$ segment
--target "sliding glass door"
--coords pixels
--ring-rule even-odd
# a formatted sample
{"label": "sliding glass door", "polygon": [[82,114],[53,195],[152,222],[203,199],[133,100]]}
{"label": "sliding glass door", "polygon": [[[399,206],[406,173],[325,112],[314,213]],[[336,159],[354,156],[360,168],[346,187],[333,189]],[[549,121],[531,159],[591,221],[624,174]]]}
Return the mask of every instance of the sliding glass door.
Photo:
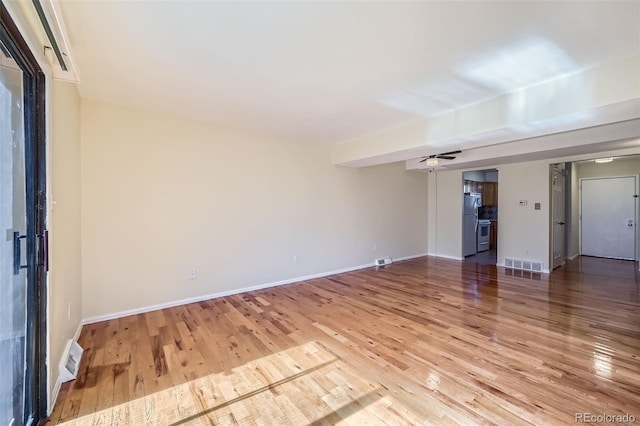
{"label": "sliding glass door", "polygon": [[21,266],[26,264],[23,236],[26,235],[26,204],[23,93],[22,72],[11,58],[4,54],[0,68],[0,194],[2,201],[0,205],[0,230],[6,231],[0,249],[0,263],[2,282],[0,286],[0,365],[4,370],[4,379],[0,381],[0,425],[21,424],[24,417],[25,396],[26,342],[27,326],[26,317],[27,295],[27,270]]}
{"label": "sliding glass door", "polygon": [[46,240],[44,216],[46,211],[44,201],[45,188],[44,169],[44,77],[24,41],[11,21],[4,6],[0,4],[0,225],[0,370],[0,425],[18,425],[34,423],[46,415],[45,324],[45,252]]}

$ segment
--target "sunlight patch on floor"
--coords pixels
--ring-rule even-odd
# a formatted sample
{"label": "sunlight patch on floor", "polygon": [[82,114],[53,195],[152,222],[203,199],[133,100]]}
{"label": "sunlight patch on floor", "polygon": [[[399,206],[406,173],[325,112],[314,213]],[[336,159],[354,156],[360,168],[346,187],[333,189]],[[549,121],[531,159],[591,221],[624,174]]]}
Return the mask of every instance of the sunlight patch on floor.
{"label": "sunlight patch on floor", "polygon": [[414,424],[422,422],[382,392],[379,385],[368,380],[318,342],[309,343],[255,360],[232,370],[231,374],[219,373],[206,376],[103,410],[63,423],[65,425],[190,425],[259,424],[298,425],[314,423],[319,424]]}

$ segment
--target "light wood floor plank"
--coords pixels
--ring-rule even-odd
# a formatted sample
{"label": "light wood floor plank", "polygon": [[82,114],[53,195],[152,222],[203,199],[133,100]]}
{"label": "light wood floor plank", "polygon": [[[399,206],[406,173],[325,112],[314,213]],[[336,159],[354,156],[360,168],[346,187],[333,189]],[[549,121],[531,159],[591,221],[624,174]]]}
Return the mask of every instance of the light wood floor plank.
{"label": "light wood floor plank", "polygon": [[53,424],[178,425],[368,424],[499,425],[544,425],[575,424],[575,413],[632,414],[640,422],[640,291],[629,262],[581,257],[547,276],[475,264],[425,257],[377,269],[373,268],[151,312],[85,326],[78,341],[85,350],[77,380],[64,385],[49,421]]}

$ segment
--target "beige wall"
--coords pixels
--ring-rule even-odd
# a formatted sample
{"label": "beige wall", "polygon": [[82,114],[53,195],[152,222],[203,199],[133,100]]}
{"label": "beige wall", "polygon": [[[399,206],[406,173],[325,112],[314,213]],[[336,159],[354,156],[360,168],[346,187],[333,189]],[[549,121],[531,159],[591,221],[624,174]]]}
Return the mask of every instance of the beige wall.
{"label": "beige wall", "polygon": [[[399,257],[427,253],[427,180],[425,174],[406,171],[402,163],[359,169],[344,168],[331,165],[330,148],[221,130],[202,124],[139,110],[127,109],[82,99],[82,246],[83,318],[90,318],[214,293],[232,291],[263,284],[371,263],[377,256]],[[197,279],[188,280],[188,269],[197,268]]]}
{"label": "beige wall", "polygon": [[[544,270],[549,268],[549,161],[537,161],[516,164],[502,165],[498,167],[499,226],[498,239],[498,264],[503,265],[505,257],[542,262]],[[453,170],[429,173],[429,221],[436,214],[435,224],[430,223],[429,246],[429,253],[444,257],[462,258],[462,171]],[[528,205],[523,207],[519,205],[519,200],[528,200]],[[541,210],[534,210],[535,202],[541,202]]]}
{"label": "beige wall", "polygon": [[577,163],[578,173],[579,179],[586,178],[603,177],[636,175],[640,174],[640,156],[630,156],[627,158],[619,158],[609,163],[598,164],[592,161]]}
{"label": "beige wall", "polygon": [[570,184],[571,192],[571,207],[570,211],[571,215],[571,234],[570,243],[567,252],[567,256],[571,258],[580,254],[579,234],[580,224],[579,199],[579,180],[577,163],[571,163],[571,174],[570,172],[571,180]]}
{"label": "beige wall", "polygon": [[[549,268],[549,211],[550,207],[549,184],[549,161],[537,161],[515,164],[503,165],[499,167],[498,203],[499,207],[498,218],[499,227],[498,238],[498,264],[504,265],[504,257],[541,262],[545,270]],[[519,205],[519,200],[526,200],[528,204],[524,206]],[[541,202],[541,210],[535,210],[534,205]]]}
{"label": "beige wall", "polygon": [[50,88],[48,100],[50,104],[50,135],[48,141],[49,163],[49,185],[50,210],[48,220],[50,250],[49,254],[50,266],[48,287],[49,293],[48,325],[50,342],[49,351],[50,366],[49,371],[49,388],[51,393],[58,375],[58,366],[67,341],[73,338],[81,321],[81,280],[80,223],[80,101],[75,85],[50,79]]}
{"label": "beige wall", "polygon": [[458,259],[462,259],[462,214],[463,192],[463,181],[462,172],[458,170],[451,171],[441,171],[429,173],[429,196],[428,200],[430,212],[429,221],[429,253],[435,256]]}

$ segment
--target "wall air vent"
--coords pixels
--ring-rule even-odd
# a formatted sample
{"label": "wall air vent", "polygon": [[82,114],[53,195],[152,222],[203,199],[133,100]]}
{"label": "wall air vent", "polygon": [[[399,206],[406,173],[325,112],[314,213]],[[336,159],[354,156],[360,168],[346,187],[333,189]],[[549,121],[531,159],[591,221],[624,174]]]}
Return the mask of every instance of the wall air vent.
{"label": "wall air vent", "polygon": [[537,272],[542,272],[543,268],[543,264],[541,262],[537,262],[528,260],[524,260],[508,258],[505,258],[504,264],[506,268],[510,268],[528,271]]}
{"label": "wall air vent", "polygon": [[388,265],[392,263],[392,259],[389,257],[385,258],[377,259],[375,261],[375,265],[378,266],[383,266]]}

